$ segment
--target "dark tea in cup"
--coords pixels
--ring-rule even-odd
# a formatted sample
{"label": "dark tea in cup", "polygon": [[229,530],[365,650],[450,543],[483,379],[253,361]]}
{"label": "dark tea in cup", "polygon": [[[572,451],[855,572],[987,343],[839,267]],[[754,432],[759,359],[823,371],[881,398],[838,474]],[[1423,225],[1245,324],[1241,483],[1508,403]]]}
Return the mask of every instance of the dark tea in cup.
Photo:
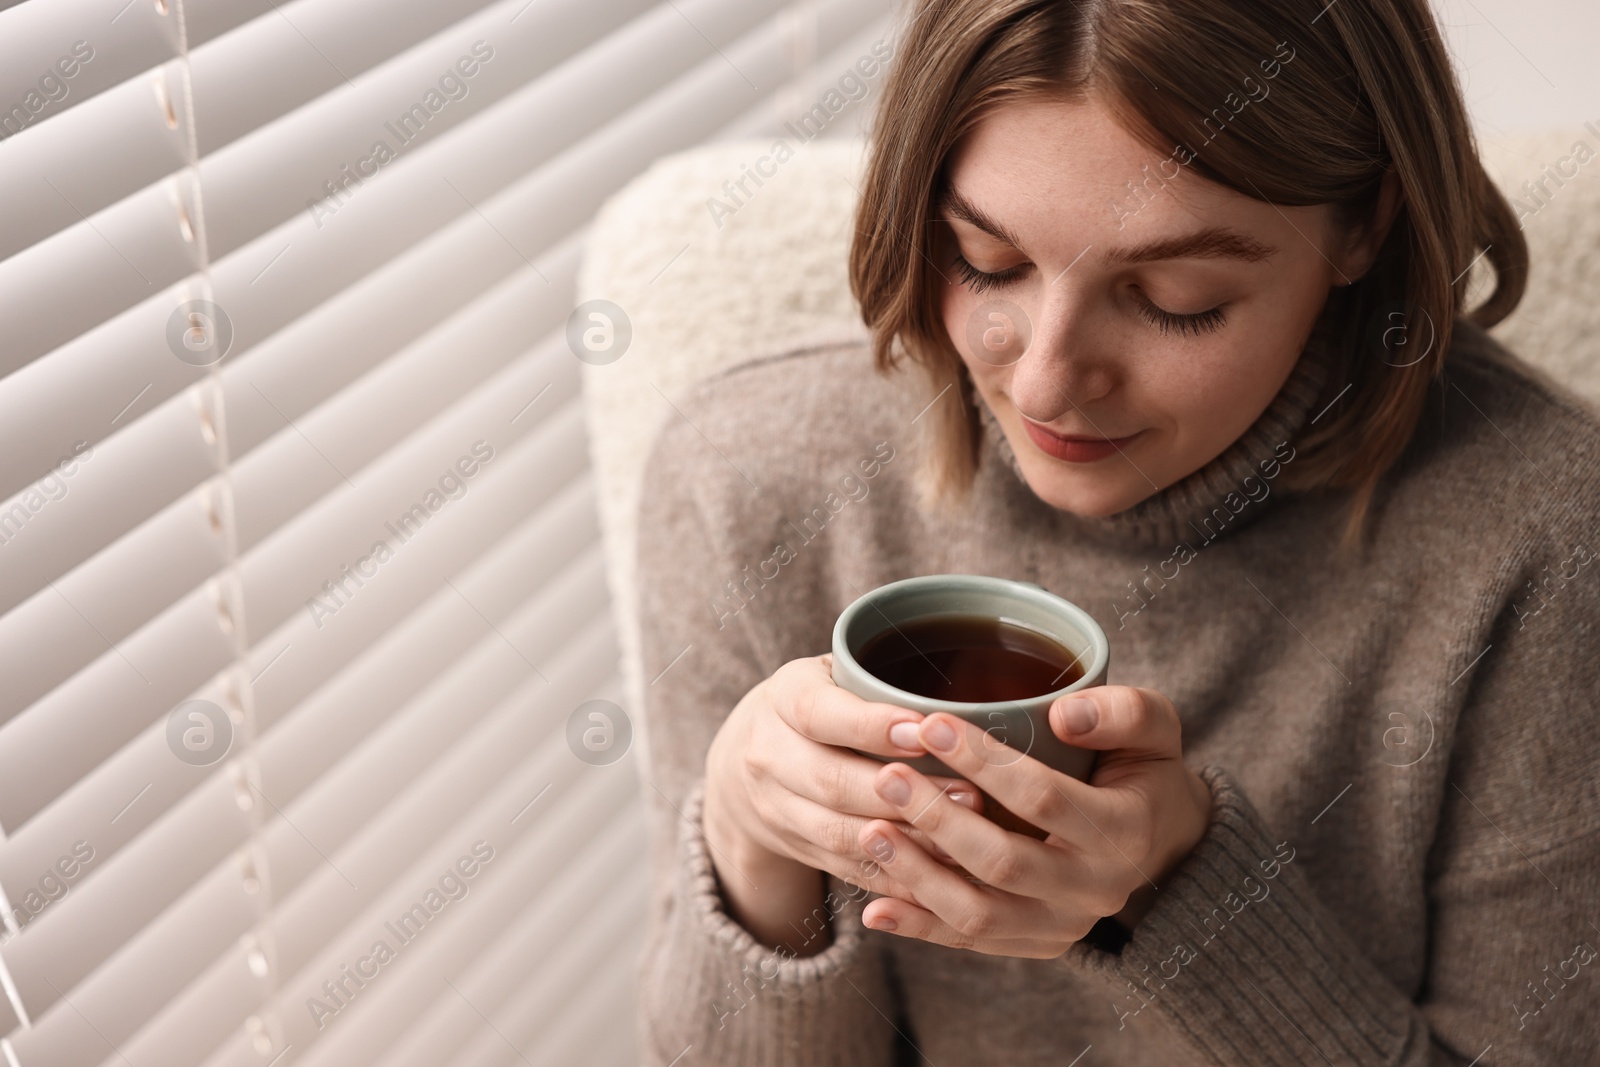
{"label": "dark tea in cup", "polygon": [[1083,677],[1082,657],[1045,633],[1000,617],[971,614],[943,614],[905,620],[863,642],[855,658],[866,671],[894,688],[932,699],[976,703],[1028,700],[1069,686]]}

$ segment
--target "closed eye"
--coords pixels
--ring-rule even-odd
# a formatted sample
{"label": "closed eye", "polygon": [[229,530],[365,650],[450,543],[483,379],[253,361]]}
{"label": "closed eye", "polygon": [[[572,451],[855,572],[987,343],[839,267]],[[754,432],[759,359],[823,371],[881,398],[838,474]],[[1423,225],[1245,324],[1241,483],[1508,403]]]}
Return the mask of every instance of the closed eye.
{"label": "closed eye", "polygon": [[1003,287],[1020,279],[1030,265],[1025,262],[998,272],[984,272],[975,268],[961,254],[955,253],[953,259],[953,265],[961,277],[962,283],[975,293],[981,293],[992,288]]}
{"label": "closed eye", "polygon": [[1225,323],[1226,317],[1222,305],[1201,312],[1190,314],[1173,313],[1161,308],[1143,296],[1136,297],[1138,311],[1143,319],[1164,334],[1172,332],[1193,336],[1215,331]]}
{"label": "closed eye", "polygon": [[[1137,296],[1137,310],[1143,319],[1164,334],[1174,332],[1188,336],[1196,336],[1215,331],[1225,324],[1226,316],[1222,305],[1200,312],[1185,314],[1170,312],[1142,296]],[[960,276],[961,282],[976,294],[1015,283],[1024,275],[1031,264],[1025,262],[1001,271],[989,272],[978,270],[962,254],[954,253],[952,264]]]}

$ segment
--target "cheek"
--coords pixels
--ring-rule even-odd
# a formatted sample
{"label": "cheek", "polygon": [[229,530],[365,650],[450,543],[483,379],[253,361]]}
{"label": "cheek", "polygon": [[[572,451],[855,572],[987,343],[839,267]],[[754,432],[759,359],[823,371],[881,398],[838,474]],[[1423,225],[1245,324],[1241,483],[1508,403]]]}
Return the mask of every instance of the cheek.
{"label": "cheek", "polygon": [[963,287],[948,284],[940,293],[940,320],[950,343],[954,348],[969,371],[976,378],[982,367],[976,367],[966,340],[966,324],[977,302]]}
{"label": "cheek", "polygon": [[1020,305],[1007,296],[993,293],[974,294],[960,284],[950,284],[941,291],[940,321],[950,342],[975,381],[990,383],[1009,381],[1011,369],[1032,344],[1032,325]]}
{"label": "cheek", "polygon": [[1178,428],[1177,439],[1180,447],[1193,446],[1203,451],[1211,451],[1220,439],[1227,437],[1238,425],[1253,393],[1252,382],[1260,377],[1244,373],[1236,361],[1215,359],[1210,361],[1189,363],[1181,373],[1174,373],[1149,383],[1148,390],[1152,405],[1163,413],[1167,421]]}
{"label": "cheek", "polygon": [[970,364],[970,358],[965,341],[965,326],[977,302],[963,286],[952,284],[943,287],[940,294],[940,318],[951,343],[962,356],[963,360]]}
{"label": "cheek", "polygon": [[1179,448],[1195,450],[1203,458],[1217,452],[1243,434],[1269,404],[1290,373],[1300,351],[1298,322],[1284,322],[1281,304],[1229,333],[1227,341],[1193,348],[1182,364],[1148,385],[1153,400],[1179,428]]}
{"label": "cheek", "polygon": [[969,325],[982,300],[959,285],[950,285],[942,293],[940,318],[950,342],[958,354],[976,388],[993,404],[1010,378],[1011,370],[1010,366],[998,366],[974,356],[969,341]]}

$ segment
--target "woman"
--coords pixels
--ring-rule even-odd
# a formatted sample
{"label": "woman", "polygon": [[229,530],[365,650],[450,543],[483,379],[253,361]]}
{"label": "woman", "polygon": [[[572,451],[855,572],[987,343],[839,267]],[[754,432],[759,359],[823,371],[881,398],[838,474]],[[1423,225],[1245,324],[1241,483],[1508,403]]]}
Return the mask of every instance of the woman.
{"label": "woman", "polygon": [[[1593,517],[1600,512],[1600,426],[1578,400],[1537,376],[1482,332],[1515,308],[1527,281],[1527,250],[1508,205],[1485,176],[1438,32],[1423,0],[923,0],[909,14],[881,104],[856,223],[850,277],[873,341],[759,358],[703,383],[652,451],[641,512],[640,567],[656,885],[641,996],[650,1062],[765,1064],[1517,1064],[1590,1062],[1600,1041],[1600,784]],[[836,614],[865,590],[916,573],[972,572],[1035,581],[1090,610],[1111,637],[1111,684],[1055,705],[1050,723],[1062,740],[1100,752],[1088,783],[1029,759],[986,760],[982,735],[956,720],[858,700],[830,684],[827,648]],[[1005,831],[981,814],[983,793],[1050,833],[1044,841]],[[897,760],[932,751],[964,778],[931,781]],[[1468,284],[1481,275],[1488,297],[1468,308]]]}

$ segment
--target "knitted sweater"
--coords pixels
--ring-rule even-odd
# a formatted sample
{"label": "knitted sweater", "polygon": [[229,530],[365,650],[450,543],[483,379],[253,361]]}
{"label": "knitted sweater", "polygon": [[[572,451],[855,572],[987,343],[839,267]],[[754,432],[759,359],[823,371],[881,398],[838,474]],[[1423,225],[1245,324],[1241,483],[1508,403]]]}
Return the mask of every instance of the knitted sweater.
{"label": "knitted sweater", "polygon": [[[1308,356],[1242,439],[1193,475],[1107,520],[1054,510],[1027,488],[989,412],[973,492],[961,508],[925,513],[915,504],[916,422],[926,397],[906,376],[879,377],[860,343],[756,359],[700,383],[659,435],[648,462],[640,511],[639,577],[652,855],[651,930],[641,970],[640,1024],[647,1063],[691,1065],[1054,1065],[1595,1063],[1600,1054],[1600,575],[1594,526],[1600,511],[1600,424],[1589,409],[1463,322],[1418,431],[1375,502],[1364,549],[1341,556],[1342,493],[1292,494],[1272,482],[1294,459],[1293,436],[1312,419],[1324,371]],[[908,575],[972,572],[1036,582],[1087,609],[1111,640],[1109,682],[1159,689],[1180,709],[1186,759],[1213,789],[1213,819],[1198,846],[1169,876],[1126,945],[1082,942],[1052,961],[992,957],[864,929],[864,893],[830,876],[831,945],[816,955],[790,959],[760,944],[727,915],[700,822],[705,754],[718,725],[743,694],[787,660],[827,652],[835,616],[862,592]]]}

